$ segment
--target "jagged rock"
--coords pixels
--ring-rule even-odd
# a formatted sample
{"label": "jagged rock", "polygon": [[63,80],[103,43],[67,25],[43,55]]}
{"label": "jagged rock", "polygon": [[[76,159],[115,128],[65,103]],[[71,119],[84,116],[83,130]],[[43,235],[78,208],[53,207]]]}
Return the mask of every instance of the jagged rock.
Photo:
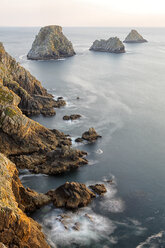
{"label": "jagged rock", "polygon": [[125,48],[123,43],[121,42],[119,38],[115,37],[113,37],[106,40],[102,40],[104,39],[99,40],[95,40],[93,43],[93,44],[90,48],[90,50],[102,52],[117,53],[123,53],[125,52]]}
{"label": "jagged rock", "polygon": [[0,243],[0,248],[7,248],[4,244]]}
{"label": "jagged rock", "polygon": [[63,118],[63,120],[75,120],[81,118],[81,115],[77,114],[75,114],[68,116],[69,115],[65,115]]}
{"label": "jagged rock", "polygon": [[97,139],[103,137],[99,135],[98,135],[94,128],[89,128],[89,130],[83,133],[81,138],[78,138],[74,141],[79,142],[83,142],[83,140],[85,140],[91,142],[95,142]]}
{"label": "jagged rock", "polygon": [[97,184],[95,185],[91,185],[89,186],[96,194],[101,195],[102,195],[107,192],[106,188],[104,184]]}
{"label": "jagged rock", "polygon": [[54,25],[50,25],[52,26],[48,26],[41,28],[32,45],[32,47],[27,56],[28,59],[35,60],[45,60],[56,59],[73,56],[75,53],[71,42],[66,38],[62,32],[62,27]]}
{"label": "jagged rock", "polygon": [[14,92],[20,97],[19,107],[23,112],[25,114],[28,116],[33,115],[37,115],[41,113],[45,115],[55,115],[55,112],[54,107],[58,107],[62,105],[63,105],[65,101],[61,105],[61,101],[56,101],[54,100],[52,95],[47,93],[46,89],[42,87],[41,83],[26,70],[18,63],[17,63],[15,59],[10,56],[5,50],[2,43],[0,41],[0,77],[3,82],[4,86],[6,86]]}
{"label": "jagged rock", "polygon": [[84,141],[84,139],[79,137],[75,139],[75,142],[79,143]]}
{"label": "jagged rock", "polygon": [[[78,168],[80,165],[87,164],[87,160],[83,157],[87,153],[76,150],[71,149],[71,140],[66,137],[61,132],[55,131],[51,131],[38,123],[30,119],[24,115],[22,113],[18,106],[20,99],[18,96],[6,87],[3,86],[2,82],[0,82],[0,152],[5,154],[16,164],[18,168],[27,168],[36,173],[55,174],[59,174],[67,171],[73,169]],[[51,151],[52,155],[50,156]]]}
{"label": "jagged rock", "polygon": [[[23,247],[30,248],[50,248],[45,239],[44,235],[41,230],[41,226],[36,222],[26,215],[23,211],[27,208],[26,202],[24,198],[22,199],[21,191],[23,187],[18,177],[18,172],[14,164],[5,157],[4,155],[0,154],[0,243],[1,241],[0,247],[4,248],[7,247],[14,248],[18,247],[19,248]],[[36,192],[34,198],[36,202],[37,197],[37,193]],[[27,196],[29,193],[27,191]],[[26,189],[23,190],[26,192]],[[33,199],[34,193],[32,197]]]}
{"label": "jagged rock", "polygon": [[46,194],[53,198],[52,199],[54,204],[54,205],[59,208],[64,207],[68,209],[76,209],[80,207],[83,207],[89,204],[90,203],[92,198],[96,196],[93,192],[86,187],[85,184],[78,183],[74,182],[68,183],[70,182],[66,182],[66,183],[55,190],[50,191]]}
{"label": "jagged rock", "polygon": [[136,30],[131,30],[131,31],[125,39],[124,42],[127,43],[140,43],[147,42],[147,40],[142,37]]}

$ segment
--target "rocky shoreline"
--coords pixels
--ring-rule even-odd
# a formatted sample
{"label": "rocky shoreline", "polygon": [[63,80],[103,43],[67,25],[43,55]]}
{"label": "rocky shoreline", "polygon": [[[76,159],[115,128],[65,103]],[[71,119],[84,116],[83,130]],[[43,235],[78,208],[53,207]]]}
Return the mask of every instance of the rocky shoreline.
{"label": "rocky shoreline", "polygon": [[[28,116],[42,114],[46,116],[50,116],[55,114],[54,108],[62,106],[66,104],[62,97],[58,98],[55,102],[52,95],[48,94],[39,81],[32,76],[29,72],[19,65],[5,50],[2,43],[0,43],[0,179],[1,183],[0,192],[0,243],[0,247],[17,248],[25,247],[30,248],[46,248],[50,247],[47,243],[44,235],[41,230],[41,226],[25,214],[32,212],[46,204],[53,202],[56,207],[76,208],[84,206],[90,203],[92,198],[96,196],[101,188],[103,189],[102,194],[106,192],[103,186],[94,186],[89,189],[85,185],[74,182],[62,185],[60,189],[56,189],[45,194],[39,194],[29,188],[25,189],[19,180],[17,168],[25,168],[34,173],[43,173],[49,175],[56,175],[64,173],[70,170],[76,169],[83,165],[88,163],[86,158],[87,152],[73,149],[71,140],[69,136],[55,129],[50,130],[29,118]],[[95,133],[93,129],[89,129],[88,133],[84,134],[85,139],[89,141],[94,141],[100,136]],[[66,193],[66,187],[69,187],[70,197],[66,199],[66,194],[59,194],[63,188]],[[72,120],[82,117],[79,115],[72,115],[66,118]],[[69,202],[73,202],[73,198],[79,203],[70,206]],[[59,204],[62,200],[63,204]]]}

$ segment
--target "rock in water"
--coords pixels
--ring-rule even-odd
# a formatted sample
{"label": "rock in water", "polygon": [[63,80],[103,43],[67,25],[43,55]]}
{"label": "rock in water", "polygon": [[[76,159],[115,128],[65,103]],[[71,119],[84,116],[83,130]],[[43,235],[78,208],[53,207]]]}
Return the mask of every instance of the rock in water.
{"label": "rock in water", "polygon": [[131,31],[125,39],[124,42],[127,43],[140,43],[147,42],[147,40],[142,37],[136,30],[131,30]]}
{"label": "rock in water", "polygon": [[74,50],[71,42],[66,38],[62,32],[62,27],[54,25],[50,25],[52,26],[48,26],[41,28],[32,45],[32,47],[27,56],[28,59],[35,60],[46,60],[63,58],[68,57],[75,55],[75,51]]}
{"label": "rock in water", "polygon": [[107,190],[104,184],[97,184],[95,185],[91,185],[89,186],[96,194],[101,195],[105,194],[107,191]]}
{"label": "rock in water", "polygon": [[106,40],[101,39],[99,42],[99,40],[95,40],[93,43],[93,44],[90,48],[90,50],[103,52],[116,53],[123,53],[125,52],[125,48],[123,43],[121,42],[119,38],[115,37],[113,37]]}
{"label": "rock in water", "polygon": [[87,188],[85,184],[74,182],[68,183],[70,182],[66,182],[66,183],[55,190],[50,191],[46,194],[48,195],[52,198],[53,202],[56,207],[64,207],[70,209],[75,209],[79,207],[83,207],[90,203],[91,199],[96,196],[92,191]]}

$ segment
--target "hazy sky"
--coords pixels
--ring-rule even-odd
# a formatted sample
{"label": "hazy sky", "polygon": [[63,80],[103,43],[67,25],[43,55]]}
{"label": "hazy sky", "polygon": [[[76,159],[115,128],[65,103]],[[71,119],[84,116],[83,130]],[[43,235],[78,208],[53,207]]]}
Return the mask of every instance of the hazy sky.
{"label": "hazy sky", "polygon": [[51,24],[57,24],[63,26],[133,26],[158,26],[165,27],[165,0],[0,0],[0,8],[1,12],[0,17],[0,26],[43,26]]}

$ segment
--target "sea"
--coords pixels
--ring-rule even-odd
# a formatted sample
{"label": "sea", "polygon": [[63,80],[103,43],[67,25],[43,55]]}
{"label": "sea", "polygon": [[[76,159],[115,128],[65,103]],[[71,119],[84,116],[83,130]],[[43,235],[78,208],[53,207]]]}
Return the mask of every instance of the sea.
{"label": "sea", "polygon": [[[25,187],[29,187],[39,192],[46,192],[50,189],[54,189],[66,182],[76,181],[87,184],[105,183],[108,192],[103,196],[98,197],[86,207],[74,212],[56,208],[51,204],[36,211],[32,217],[41,224],[48,241],[52,248],[141,248],[165,248],[165,242],[165,28],[135,28],[149,42],[138,44],[125,44],[126,53],[120,54],[114,54],[90,51],[89,49],[95,39],[106,39],[116,36],[123,40],[132,28],[92,27],[64,27],[63,32],[73,44],[76,55],[70,58],[46,61],[29,61],[26,56],[40,27],[0,27],[0,40],[4,45],[7,52],[11,55],[23,66],[30,71],[55,98],[62,96],[68,102],[66,106],[56,110],[56,115],[52,117],[34,116],[34,120],[49,128],[58,130],[71,135],[73,148],[87,151],[89,163],[71,172],[58,176],[51,176],[40,174],[32,174],[27,170],[20,171],[20,179]],[[87,130],[93,126],[102,137],[95,143],[76,144],[75,139],[81,136],[83,132]],[[71,121],[64,121],[62,117],[71,114],[81,114],[82,116],[79,120]],[[59,219],[62,214],[68,215],[65,227]],[[79,231],[73,228],[74,224],[79,222]]]}

